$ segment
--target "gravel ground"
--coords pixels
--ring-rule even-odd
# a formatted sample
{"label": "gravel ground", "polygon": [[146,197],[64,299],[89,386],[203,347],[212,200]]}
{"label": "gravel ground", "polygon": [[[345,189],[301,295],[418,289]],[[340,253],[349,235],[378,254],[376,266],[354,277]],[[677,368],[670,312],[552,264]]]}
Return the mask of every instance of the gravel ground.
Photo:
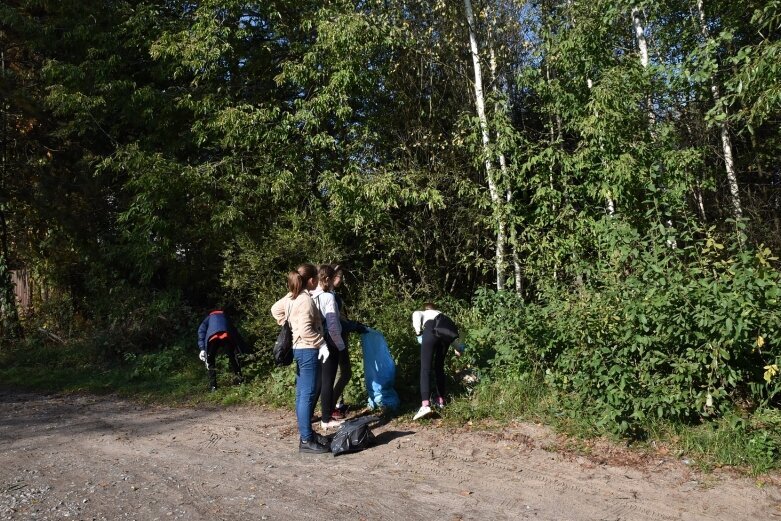
{"label": "gravel ground", "polygon": [[0,519],[17,520],[168,520],[331,519],[428,521],[501,519],[638,521],[647,520],[781,520],[781,494],[775,477],[764,478],[762,482],[724,472],[701,475],[682,462],[662,456],[641,456],[607,443],[594,445],[588,458],[558,449],[561,440],[542,426],[521,424],[492,431],[446,428],[435,421],[422,425],[398,420],[374,429],[378,445],[360,453],[342,456],[298,454],[294,414],[290,411],[245,407],[199,409],[146,406],[111,397],[42,395],[2,390],[0,394]]}

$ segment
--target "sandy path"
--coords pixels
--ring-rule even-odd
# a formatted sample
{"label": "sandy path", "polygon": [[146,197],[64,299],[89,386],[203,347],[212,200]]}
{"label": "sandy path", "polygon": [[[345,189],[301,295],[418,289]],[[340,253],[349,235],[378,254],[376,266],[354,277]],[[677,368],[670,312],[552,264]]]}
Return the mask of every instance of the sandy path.
{"label": "sandy path", "polygon": [[723,474],[703,476],[674,460],[659,460],[624,466],[597,463],[600,458],[586,458],[545,450],[552,438],[546,430],[527,424],[497,432],[455,432],[435,424],[424,427],[400,421],[374,429],[380,445],[360,453],[338,457],[297,454],[293,412],[244,407],[201,410],[142,406],[110,397],[48,396],[0,391],[0,519],[122,519],[253,520],[257,519],[454,520],[468,519],[603,520],[781,520],[781,491],[774,485],[758,486],[754,480]]}

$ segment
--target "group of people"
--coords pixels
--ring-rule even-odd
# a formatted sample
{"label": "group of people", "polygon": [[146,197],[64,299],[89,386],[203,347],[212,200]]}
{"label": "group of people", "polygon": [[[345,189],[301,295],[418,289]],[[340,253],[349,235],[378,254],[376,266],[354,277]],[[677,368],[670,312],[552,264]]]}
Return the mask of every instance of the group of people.
{"label": "group of people", "polygon": [[290,272],[287,279],[288,293],[271,307],[271,314],[280,326],[287,321],[292,331],[293,345],[293,358],[296,364],[296,388],[295,407],[300,438],[298,451],[308,453],[322,453],[330,451],[330,444],[327,438],[312,429],[312,416],[319,395],[321,405],[321,415],[320,424],[323,431],[338,427],[343,420],[343,411],[336,406],[352,374],[346,337],[350,327],[359,332],[365,331],[365,325],[343,320],[341,314],[341,302],[333,291],[341,282],[342,274],[338,267],[328,264],[317,267],[307,263]]}
{"label": "group of people", "polygon": [[[306,262],[287,275],[288,293],[271,306],[271,314],[280,326],[287,321],[292,331],[293,345],[293,357],[296,367],[295,409],[299,434],[299,452],[317,454],[331,451],[329,439],[311,428],[315,406],[319,398],[321,406],[320,426],[324,433],[339,426],[344,420],[345,408],[341,405],[341,396],[352,375],[348,346],[348,333],[353,332],[364,333],[367,327],[358,322],[347,320],[343,315],[343,303],[335,291],[343,280],[343,270],[337,265],[324,264],[317,267]],[[421,407],[413,418],[417,420],[433,414],[432,406],[441,409],[445,403],[445,380],[444,365],[447,349],[452,344],[456,346],[456,355],[462,354],[463,346],[446,333],[440,323],[453,324],[429,302],[423,311],[414,311],[412,324],[421,345],[420,379]],[[227,352],[231,367],[237,379],[241,380],[241,369],[236,356],[242,343],[241,338],[221,309],[207,315],[199,329],[200,358],[206,363],[211,390],[216,390],[215,354],[220,347]],[[432,396],[430,376],[433,367],[435,378],[435,392]]]}

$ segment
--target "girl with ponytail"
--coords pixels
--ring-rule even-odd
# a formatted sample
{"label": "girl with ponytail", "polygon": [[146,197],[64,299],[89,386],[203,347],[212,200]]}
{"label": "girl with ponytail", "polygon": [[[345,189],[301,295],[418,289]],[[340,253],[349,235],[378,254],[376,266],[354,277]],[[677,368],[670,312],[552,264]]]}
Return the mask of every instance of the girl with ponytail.
{"label": "girl with ponytail", "polygon": [[299,453],[324,453],[330,450],[327,439],[313,432],[311,425],[311,419],[318,396],[317,390],[320,371],[319,359],[325,364],[330,354],[323,335],[322,319],[310,293],[318,287],[318,275],[316,267],[311,264],[301,264],[296,271],[288,273],[288,294],[274,304],[271,309],[271,314],[281,326],[287,320],[292,330],[293,342],[293,356],[296,363],[296,396],[295,407],[300,438],[299,445]]}

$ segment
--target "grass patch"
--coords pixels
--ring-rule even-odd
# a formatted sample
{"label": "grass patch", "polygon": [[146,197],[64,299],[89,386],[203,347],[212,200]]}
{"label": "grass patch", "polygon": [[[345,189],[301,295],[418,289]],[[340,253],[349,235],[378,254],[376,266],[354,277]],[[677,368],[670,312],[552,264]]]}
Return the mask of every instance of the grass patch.
{"label": "grass patch", "polygon": [[751,414],[743,416],[734,414],[695,426],[666,423],[649,427],[650,439],[668,442],[680,458],[690,458],[701,470],[708,471],[720,467],[727,466],[746,469],[751,475],[759,475],[781,467],[779,460],[781,445],[781,415],[776,409],[759,409]]}
{"label": "grass patch", "polygon": [[121,396],[156,402],[181,404],[189,402],[193,396],[204,389],[203,375],[190,368],[166,375],[152,374],[139,375],[137,363],[129,362],[113,368],[108,368],[100,364],[80,364],[68,367],[43,365],[22,366],[5,364],[0,371],[0,379],[4,386],[33,391],[71,393],[84,392],[98,394],[114,393]]}
{"label": "grass patch", "polygon": [[669,422],[649,423],[644,427],[642,439],[621,438],[601,425],[600,419],[585,411],[573,409],[571,403],[546,385],[542,379],[530,375],[523,377],[513,376],[500,379],[485,379],[476,387],[456,398],[446,410],[445,419],[451,424],[480,423],[486,426],[513,421],[525,421],[545,424],[570,437],[569,447],[591,447],[590,441],[601,438],[625,445],[639,451],[678,458],[707,472],[727,466],[754,476],[760,475],[781,468],[781,412],[775,409],[760,409],[752,413],[734,414],[696,425]]}
{"label": "grass patch", "polygon": [[462,422],[474,420],[488,420],[509,421],[517,419],[531,420],[546,416],[544,412],[547,407],[548,392],[543,383],[528,374],[523,376],[496,380],[487,379],[452,402],[447,408],[447,418],[455,421]]}
{"label": "grass patch", "polygon": [[94,353],[87,345],[36,345],[28,343],[21,346],[0,351],[0,381],[4,387],[39,392],[111,394],[144,402],[172,405],[220,404],[224,405],[263,404],[280,407],[293,407],[295,376],[291,367],[277,369],[262,378],[248,378],[245,384],[233,385],[233,376],[229,371],[226,357],[218,356],[218,391],[213,393],[208,392],[207,377],[204,367],[193,350],[181,345],[175,345],[157,352],[126,354],[119,360],[106,360]]}

